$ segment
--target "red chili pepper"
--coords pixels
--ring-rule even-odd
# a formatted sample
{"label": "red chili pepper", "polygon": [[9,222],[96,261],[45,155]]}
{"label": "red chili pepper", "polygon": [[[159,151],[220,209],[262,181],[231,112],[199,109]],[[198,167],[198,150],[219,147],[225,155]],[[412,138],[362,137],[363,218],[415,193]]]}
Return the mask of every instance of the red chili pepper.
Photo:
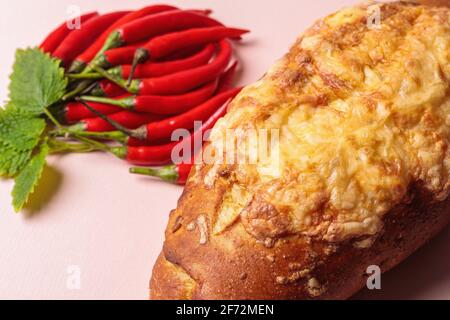
{"label": "red chili pepper", "polygon": [[220,79],[219,84],[217,90],[217,94],[224,92],[230,89],[232,86],[234,78],[238,64],[238,61],[235,61],[222,75]]}
{"label": "red chili pepper", "polygon": [[79,53],[84,51],[99,35],[115,21],[130,12],[128,11],[121,11],[99,16],[88,20],[87,22],[82,25],[81,29],[75,30],[68,35],[55,51],[52,55],[62,60],[64,66],[69,66],[73,60]]}
{"label": "red chili pepper", "polygon": [[142,17],[151,15],[167,11],[174,10],[179,9],[173,6],[165,5],[152,5],[143,8],[139,10],[131,12],[118,20],[103,32],[92,45],[79,55],[77,57],[71,67],[69,72],[79,72],[99,53],[104,53],[101,51],[105,42],[110,34],[119,27]]}
{"label": "red chili pepper", "polygon": [[[146,123],[154,121],[159,121],[163,118],[161,116],[150,114],[142,114],[129,111],[123,111],[110,115],[109,118],[115,122],[125,127],[130,129],[134,129]],[[70,130],[75,131],[102,132],[107,132],[116,129],[110,124],[106,121],[98,117],[94,118],[83,119],[81,122],[70,127]]]}
{"label": "red chili pepper", "polygon": [[172,142],[167,144],[151,146],[143,146],[135,147],[131,146],[121,147],[115,147],[111,148],[111,152],[121,159],[124,159],[130,163],[135,165],[150,166],[158,166],[167,164],[171,162],[172,149],[179,143],[177,142]]}
{"label": "red chili pepper", "polygon": [[250,32],[247,30],[223,27],[219,26],[220,27],[199,28],[186,30],[167,34],[153,38],[147,43],[136,51],[130,76],[130,80],[134,75],[134,69],[137,65],[146,62],[150,57],[153,59],[159,59],[163,57],[185,48],[216,42],[226,38],[233,38],[242,36],[244,34]]}
{"label": "red chili pepper", "polygon": [[[149,62],[138,66],[135,71],[135,76],[138,78],[142,78],[159,77],[178,72],[198,67],[207,64],[215,53],[215,45],[209,44],[200,51],[188,57],[172,61],[162,62],[157,63],[153,62]],[[131,65],[123,65],[112,69],[108,70],[109,73],[123,78],[128,78],[131,70]]]}
{"label": "red chili pepper", "polygon": [[[52,54],[58,47],[61,43],[72,31],[68,26],[66,21],[49,34],[45,39],[39,46],[44,52]],[[92,18],[99,15],[97,12],[93,12],[80,16],[79,19],[80,23],[82,24],[86,22]]]}
{"label": "red chili pepper", "polygon": [[159,62],[166,62],[176,60],[184,59],[198,53],[206,47],[204,46],[194,46],[196,47],[192,47],[185,49],[183,49],[173,54],[167,56],[161,59],[157,60]]}
{"label": "red chili pepper", "polygon": [[180,185],[185,185],[194,164],[190,163],[183,163],[178,165],[172,165],[157,169],[153,168],[149,168],[137,167],[130,168],[130,173],[155,177],[157,177],[166,182],[173,183]]}
{"label": "red chili pepper", "polygon": [[137,48],[139,48],[139,44],[133,45],[111,49],[105,52],[98,57],[97,60],[100,67],[107,68],[124,64],[128,64],[132,63]]}
{"label": "red chili pepper", "polygon": [[[191,155],[195,155],[199,150],[195,149],[196,145],[196,141],[200,141],[199,146],[204,142],[206,132],[213,128],[217,121],[226,114],[228,103],[224,103],[202,126],[202,127],[180,142],[172,142],[168,144],[157,146],[145,146],[135,147],[131,146],[114,148],[113,152],[118,156],[125,159],[129,162],[135,165],[148,166],[154,166],[166,164],[178,159],[173,159],[173,149],[176,147],[185,150],[190,147]],[[182,162],[176,166],[172,166],[165,168],[174,171],[179,174],[175,182],[180,183],[184,183],[192,166],[193,160],[189,162]],[[164,175],[154,171],[155,174],[150,174],[164,179]],[[135,172],[138,173],[142,173],[143,168],[139,168],[141,172]]]}
{"label": "red chili pepper", "polygon": [[97,85],[91,92],[91,95],[96,96],[115,97],[127,94],[127,91],[120,87],[114,83],[109,81],[110,80],[101,80]]}
{"label": "red chili pepper", "polygon": [[193,11],[174,10],[172,11],[164,12],[144,17],[123,25],[111,34],[106,41],[103,49],[106,50],[120,46],[135,43],[146,40],[158,35],[186,29],[202,27],[221,26],[221,24],[215,20],[203,14],[200,14]]}
{"label": "red chili pepper", "polygon": [[[134,80],[128,88],[128,92],[141,95],[169,95],[182,94],[213,80],[219,77],[222,72],[228,65],[232,55],[232,48],[228,41],[224,40],[220,42],[220,49],[218,54],[212,62],[207,65],[157,78],[150,78],[138,80]],[[116,81],[126,88],[125,82],[121,79]]]}
{"label": "red chili pepper", "polygon": [[[66,105],[63,110],[63,120],[68,123],[75,123],[79,121],[85,119],[98,116],[88,109],[82,104],[78,102],[71,102]],[[122,111],[124,110],[119,107],[108,104],[100,103],[89,103],[92,108],[105,115],[108,115]]]}
{"label": "red chili pepper", "polygon": [[185,129],[189,130],[194,128],[194,121],[207,121],[215,111],[223,105],[226,101],[235,96],[240,92],[241,88],[233,89],[216,96],[206,102],[183,114],[162,120],[149,123],[134,130],[135,137],[130,137],[129,142],[130,145],[141,143],[143,139],[148,143],[156,143],[164,139],[170,138],[175,129]]}
{"label": "red chili pepper", "polygon": [[167,115],[181,114],[203,103],[213,96],[217,88],[218,81],[217,79],[196,90],[186,94],[175,96],[128,96],[117,99],[91,96],[83,96],[82,99],[86,101],[112,105],[139,112]]}

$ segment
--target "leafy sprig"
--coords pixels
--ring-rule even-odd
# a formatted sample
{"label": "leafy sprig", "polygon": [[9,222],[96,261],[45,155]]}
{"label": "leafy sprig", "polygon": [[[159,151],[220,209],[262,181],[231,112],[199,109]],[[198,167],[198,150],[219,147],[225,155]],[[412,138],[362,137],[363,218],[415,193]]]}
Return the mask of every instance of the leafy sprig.
{"label": "leafy sprig", "polygon": [[46,157],[50,151],[45,134],[46,122],[43,115],[48,114],[48,108],[62,98],[66,91],[68,81],[64,74],[64,69],[60,67],[60,61],[51,57],[37,48],[17,51],[9,88],[9,101],[4,108],[0,110],[0,176],[16,178],[12,194],[14,207],[17,212],[21,210],[38,183],[46,162]]}

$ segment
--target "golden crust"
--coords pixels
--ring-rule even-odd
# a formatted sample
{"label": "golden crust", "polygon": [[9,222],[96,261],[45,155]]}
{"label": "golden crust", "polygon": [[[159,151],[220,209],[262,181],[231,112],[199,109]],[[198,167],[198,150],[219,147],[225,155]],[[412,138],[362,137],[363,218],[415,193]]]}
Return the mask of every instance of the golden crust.
{"label": "golden crust", "polygon": [[380,4],[382,22],[379,27],[368,28],[366,6],[345,9],[318,22],[300,38],[287,55],[272,68],[262,80],[246,88],[232,103],[229,114],[215,126],[208,148],[221,155],[221,139],[233,128],[238,134],[234,141],[238,148],[224,148],[225,157],[249,151],[240,142],[249,136],[250,129],[279,130],[279,139],[271,146],[277,157],[264,162],[224,164],[218,162],[200,165],[193,171],[177,209],[171,214],[163,252],[155,267],[152,280],[152,298],[235,299],[270,299],[347,298],[365,284],[364,272],[369,265],[376,264],[386,271],[404,259],[444,226],[450,218],[449,200],[450,182],[450,10],[403,3]]}
{"label": "golden crust", "polygon": [[[206,246],[199,243],[200,235],[197,229],[189,231],[189,224],[197,218],[199,212],[210,212],[216,205],[221,193],[220,189],[206,190],[192,182],[186,189],[179,204],[183,211],[173,211],[170,217],[163,253],[153,269],[151,285],[151,299],[158,299],[219,299],[345,299],[351,296],[364,286],[367,278],[366,273],[368,266],[379,265],[384,273],[398,264],[441,230],[450,220],[450,200],[429,205],[430,195],[422,193],[419,189],[410,189],[411,203],[396,206],[385,218],[384,233],[368,248],[359,248],[362,238],[350,240],[337,244],[297,235],[283,238],[272,247],[266,246],[247,233],[239,222],[219,236],[212,236]],[[176,227],[181,213],[185,222],[181,228]],[[181,285],[180,279],[189,279],[188,285]],[[207,191],[208,198],[204,199]]]}

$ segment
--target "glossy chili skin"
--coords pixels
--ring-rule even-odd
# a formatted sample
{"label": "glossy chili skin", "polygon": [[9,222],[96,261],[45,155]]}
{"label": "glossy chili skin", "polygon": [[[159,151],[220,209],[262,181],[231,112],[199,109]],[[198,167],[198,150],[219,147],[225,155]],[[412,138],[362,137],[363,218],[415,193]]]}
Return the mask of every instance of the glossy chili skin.
{"label": "glossy chili skin", "polygon": [[172,11],[164,12],[141,18],[126,24],[116,30],[118,39],[114,46],[140,42],[162,34],[186,29],[195,28],[217,26],[221,26],[222,24],[215,20],[203,14],[193,11],[174,10]]}
{"label": "glossy chili skin", "polygon": [[167,11],[173,10],[177,10],[177,8],[173,6],[167,5],[152,5],[143,8],[139,10],[131,12],[124,16],[118,20],[103,32],[92,45],[88,48],[75,59],[76,63],[81,65],[85,65],[91,61],[101,50],[106,40],[111,33],[115,30],[121,26],[140,18]]}
{"label": "glossy chili skin", "polygon": [[114,66],[124,65],[132,63],[135,52],[139,47],[139,45],[130,45],[128,46],[111,49],[103,53],[99,59],[101,62],[100,66],[106,68]]}
{"label": "glossy chili skin", "polygon": [[[142,114],[134,112],[128,111],[123,111],[109,115],[110,119],[129,129],[133,129],[137,128],[142,125],[149,122],[161,120],[161,116],[150,114]],[[85,131],[94,132],[103,132],[112,131],[116,129],[106,121],[98,117],[93,118],[83,119],[81,122]]]}
{"label": "glossy chili skin", "polygon": [[[59,46],[64,40],[73,30],[69,29],[66,21],[49,34],[39,46],[44,52],[52,54]],[[79,18],[80,23],[83,24],[92,18],[98,16],[98,12],[92,12],[81,16]]]}
{"label": "glossy chili skin", "polygon": [[242,36],[244,34],[250,32],[247,30],[219,26],[214,27],[204,28],[196,28],[167,34],[156,37],[150,40],[150,41],[140,48],[140,50],[145,50],[147,58],[159,59],[185,48],[217,42],[226,38],[234,38]]}
{"label": "glossy chili skin", "polygon": [[127,94],[127,91],[120,87],[114,83],[107,80],[101,80],[93,90],[90,94],[97,96],[103,96],[112,98],[115,97]]}
{"label": "glossy chili skin", "polygon": [[[82,103],[76,102],[72,102],[67,104],[64,108],[64,121],[67,123],[75,123],[81,120],[88,118],[95,118],[97,115],[90,110],[85,107]],[[92,108],[105,115],[108,115],[122,111],[124,110],[119,107],[108,104],[93,102],[89,104]]]}
{"label": "glossy chili skin", "polygon": [[151,166],[158,166],[167,164],[171,162],[172,150],[179,142],[172,142],[167,144],[152,146],[140,146],[136,147],[130,146],[126,147],[126,155],[125,159],[130,163],[134,165]]}
{"label": "glossy chili skin", "polygon": [[118,19],[119,19],[129,12],[127,11],[121,11],[95,17],[90,19],[82,25],[81,29],[75,30],[69,34],[53,53],[53,56],[62,60],[64,66],[68,67],[79,53],[83,52],[86,48],[92,44],[102,32]]}
{"label": "glossy chili skin", "polygon": [[185,94],[173,96],[136,96],[134,99],[134,110],[141,112],[149,112],[164,115],[175,115],[187,112],[192,108],[203,103],[212,97],[216,90],[219,81],[215,80],[194,91]]}
{"label": "glossy chili skin", "polygon": [[108,104],[126,109],[130,109],[138,112],[149,113],[164,115],[174,115],[183,113],[203,103],[212,97],[216,91],[218,84],[218,78],[198,89],[185,94],[173,96],[159,96],[155,95],[143,96],[133,96],[127,95],[115,98],[110,98],[91,96],[83,96],[82,98],[86,101],[103,104]]}
{"label": "glossy chili skin", "polygon": [[135,144],[139,143],[139,140],[144,140],[148,143],[156,143],[162,140],[170,138],[175,129],[185,129],[189,130],[193,129],[196,121],[205,122],[227,101],[238,93],[242,89],[238,88],[229,90],[212,98],[206,102],[187,112],[180,115],[149,123],[137,130],[144,135],[141,139],[129,139],[129,144]]}
{"label": "glossy chili skin", "polygon": [[[202,126],[202,127],[193,133],[188,137],[179,141],[172,142],[165,144],[154,146],[131,146],[125,147],[122,151],[125,155],[126,160],[132,164],[142,166],[158,166],[167,164],[173,161],[173,152],[175,147],[183,149],[190,148],[191,152],[191,155],[195,155],[199,150],[195,149],[196,145],[195,141],[203,142],[208,131],[213,128],[217,121],[226,114],[228,104],[224,103]],[[191,164],[187,162],[181,162],[177,167],[179,175],[177,182],[181,184],[185,182],[189,173],[186,171],[190,171]],[[232,90],[236,94],[240,93],[241,88]]]}
{"label": "glossy chili skin", "polygon": [[178,165],[176,165],[176,169],[177,177],[175,183],[179,185],[185,185],[187,181],[191,171],[193,164],[191,163],[182,163]]}
{"label": "glossy chili skin", "polygon": [[129,90],[133,93],[141,95],[171,95],[182,94],[213,80],[219,77],[221,73],[225,70],[232,56],[232,48],[228,41],[224,40],[220,42],[219,52],[217,55],[209,64],[192,69],[183,71],[165,76],[161,77],[144,79],[138,80],[134,80]]}
{"label": "glossy chili skin", "polygon": [[230,89],[232,86],[236,73],[236,72],[238,65],[238,61],[236,60],[222,75],[219,82],[217,90],[217,94],[222,93]]}
{"label": "glossy chili skin", "polygon": [[[144,78],[159,77],[205,65],[210,61],[214,54],[216,49],[214,44],[209,44],[199,51],[187,57],[170,61],[158,62],[151,61],[137,66],[134,75],[137,78]],[[128,78],[131,70],[131,65],[123,65],[109,70],[110,73],[124,78]]]}

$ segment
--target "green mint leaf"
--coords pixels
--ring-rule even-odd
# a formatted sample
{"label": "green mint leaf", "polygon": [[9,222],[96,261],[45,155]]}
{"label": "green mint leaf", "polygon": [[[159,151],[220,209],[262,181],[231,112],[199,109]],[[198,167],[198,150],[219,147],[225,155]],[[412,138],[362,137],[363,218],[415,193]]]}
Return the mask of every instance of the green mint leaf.
{"label": "green mint leaf", "polygon": [[[34,149],[37,145],[42,134],[45,129],[46,124],[44,119],[35,117],[20,109],[11,104],[9,104],[4,110],[0,111],[0,141],[5,144],[19,151],[26,151]],[[0,160],[2,153],[0,149]]]}
{"label": "green mint leaf", "polygon": [[5,177],[12,177],[18,174],[28,162],[32,154],[32,150],[19,151],[1,141],[0,142],[0,176]]}
{"label": "green mint leaf", "polygon": [[42,173],[46,163],[46,157],[49,152],[49,148],[46,142],[41,145],[38,153],[32,158],[15,179],[15,184],[12,192],[13,200],[13,205],[16,212],[19,212],[27,202],[30,194],[32,194],[42,175]]}
{"label": "green mint leaf", "polygon": [[19,108],[33,114],[42,114],[45,108],[55,103],[63,97],[67,84],[67,80],[64,75],[64,69],[60,67],[60,60],[54,59],[37,48],[32,49],[20,50],[16,50],[16,58],[12,74],[10,78],[11,80],[9,88],[10,92],[9,98],[14,105]]}
{"label": "green mint leaf", "polygon": [[0,176],[8,177],[12,177],[16,175],[20,172],[30,159],[33,151],[38,144],[45,129],[45,120],[38,118],[32,116],[28,113],[19,109],[10,103],[4,109],[0,109]]}

